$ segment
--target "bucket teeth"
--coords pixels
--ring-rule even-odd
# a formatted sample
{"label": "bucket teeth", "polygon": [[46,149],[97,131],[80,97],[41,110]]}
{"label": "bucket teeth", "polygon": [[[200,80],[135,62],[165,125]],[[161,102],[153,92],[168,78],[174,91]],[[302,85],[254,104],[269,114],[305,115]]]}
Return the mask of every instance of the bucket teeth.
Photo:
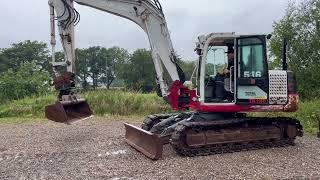
{"label": "bucket teeth", "polygon": [[66,101],[59,101],[54,104],[46,106],[45,109],[45,114],[48,119],[53,121],[67,124],[71,124],[77,121],[83,120],[92,117],[92,112],[88,104],[85,100],[81,100],[76,102]]}
{"label": "bucket teeth", "polygon": [[131,146],[149,158],[153,160],[157,160],[161,158],[162,156],[163,149],[163,145],[165,142],[165,138],[149,132],[140,128],[134,126],[126,123],[124,123],[126,131],[125,136],[125,141]]}

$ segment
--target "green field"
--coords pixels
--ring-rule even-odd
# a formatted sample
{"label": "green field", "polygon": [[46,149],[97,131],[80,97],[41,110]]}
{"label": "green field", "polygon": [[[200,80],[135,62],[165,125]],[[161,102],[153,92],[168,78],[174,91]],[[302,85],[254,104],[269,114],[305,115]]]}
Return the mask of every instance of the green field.
{"label": "green field", "polygon": [[[98,90],[94,91],[90,91],[82,94],[88,101],[95,115],[101,117],[142,117],[150,114],[171,112],[170,107],[160,98],[155,94],[144,94],[137,92],[131,92],[111,90],[110,91],[104,90]],[[56,98],[54,94],[30,97],[19,100],[6,103],[0,104],[0,123],[10,123],[33,122],[33,121],[42,122],[44,118],[44,108],[46,105],[54,103]],[[300,108],[298,112],[289,114],[285,113],[256,113],[255,116],[290,116],[299,119],[302,123],[306,132],[313,134],[317,132],[318,122],[320,114],[320,100],[311,100],[309,101],[300,103]]]}

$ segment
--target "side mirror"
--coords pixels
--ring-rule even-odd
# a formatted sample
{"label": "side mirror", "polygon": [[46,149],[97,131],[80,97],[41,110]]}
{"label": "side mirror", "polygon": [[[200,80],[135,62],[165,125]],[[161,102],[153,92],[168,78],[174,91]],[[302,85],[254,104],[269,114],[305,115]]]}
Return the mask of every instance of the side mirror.
{"label": "side mirror", "polygon": [[269,34],[265,37],[269,40],[272,38],[272,34]]}

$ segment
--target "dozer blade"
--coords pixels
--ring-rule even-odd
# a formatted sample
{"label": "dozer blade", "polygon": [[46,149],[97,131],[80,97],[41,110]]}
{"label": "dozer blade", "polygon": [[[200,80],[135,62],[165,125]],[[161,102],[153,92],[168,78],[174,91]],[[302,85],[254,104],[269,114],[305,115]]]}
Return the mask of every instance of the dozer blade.
{"label": "dozer blade", "polygon": [[157,160],[161,158],[163,150],[163,146],[166,142],[168,138],[169,137],[160,137],[157,135],[144,130],[129,124],[125,123],[124,123],[126,131],[125,136],[125,141],[131,146],[149,158],[153,160]]}
{"label": "dozer blade", "polygon": [[80,99],[82,100],[74,101],[58,101],[54,104],[46,106],[45,109],[45,115],[48,119],[53,121],[67,124],[71,124],[74,122],[81,120],[87,119],[91,117],[93,113],[92,112],[86,100]]}

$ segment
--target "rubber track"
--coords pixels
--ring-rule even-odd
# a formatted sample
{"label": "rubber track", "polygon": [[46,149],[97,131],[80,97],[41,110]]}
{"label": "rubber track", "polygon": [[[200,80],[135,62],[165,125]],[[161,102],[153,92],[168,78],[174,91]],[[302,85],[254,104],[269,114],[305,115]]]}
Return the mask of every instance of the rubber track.
{"label": "rubber track", "polygon": [[299,121],[291,118],[280,118],[249,118],[226,120],[206,122],[190,122],[181,124],[177,127],[170,140],[170,143],[175,150],[179,155],[192,157],[197,156],[204,156],[218,154],[252,150],[269,148],[276,147],[283,147],[287,146],[294,145],[295,138],[286,138],[274,140],[269,140],[232,143],[219,144],[203,146],[195,147],[188,147],[185,142],[186,131],[190,129],[206,131],[212,129],[234,127],[241,126],[245,123],[253,125],[280,125],[278,126],[293,125],[297,127],[299,133],[298,136],[303,136],[303,131]]}

